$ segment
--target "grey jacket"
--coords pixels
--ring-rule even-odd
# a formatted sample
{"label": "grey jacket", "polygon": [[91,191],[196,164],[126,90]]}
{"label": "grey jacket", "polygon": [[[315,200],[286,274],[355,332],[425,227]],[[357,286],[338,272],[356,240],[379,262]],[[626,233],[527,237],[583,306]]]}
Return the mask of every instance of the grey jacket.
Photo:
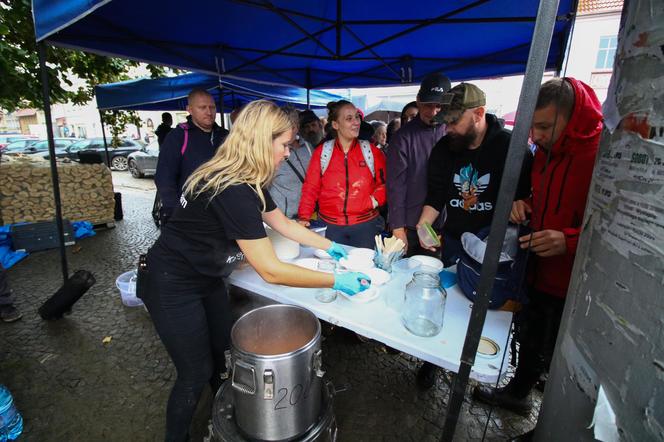
{"label": "grey jacket", "polygon": [[[292,218],[297,216],[301,196],[302,182],[295,173],[286,161],[283,161],[277,171],[274,179],[269,189],[270,195],[277,206],[287,217]],[[312,149],[308,142],[301,139],[299,148],[291,150],[289,158],[290,163],[301,175],[304,179],[312,154]]]}
{"label": "grey jacket", "polygon": [[425,124],[418,116],[402,127],[393,137],[387,150],[387,184],[388,222],[391,229],[406,227],[414,228],[418,222],[427,194],[427,171],[428,159],[434,146],[445,134],[445,125],[430,126]]}

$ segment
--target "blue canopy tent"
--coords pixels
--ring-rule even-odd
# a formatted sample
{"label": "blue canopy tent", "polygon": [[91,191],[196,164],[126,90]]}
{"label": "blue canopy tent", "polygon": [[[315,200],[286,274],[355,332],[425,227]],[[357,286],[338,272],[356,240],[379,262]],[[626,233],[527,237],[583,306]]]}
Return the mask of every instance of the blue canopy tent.
{"label": "blue canopy tent", "polygon": [[[37,39],[59,46],[186,69],[199,72],[280,84],[295,85],[309,89],[357,87],[417,83],[425,75],[434,71],[445,72],[453,81],[524,73],[538,6],[538,1],[488,0],[461,0],[450,2],[427,0],[406,3],[396,0],[366,1],[323,0],[319,1],[295,0],[204,0],[184,6],[180,3],[161,0],[144,0],[139,3],[129,0],[33,0]],[[546,62],[546,69],[555,70],[561,67],[576,0],[560,0],[551,45]]]}
{"label": "blue canopy tent", "polygon": [[[219,80],[217,76],[195,73],[154,79],[139,79],[95,86],[95,92],[98,109],[103,110],[121,109],[126,110],[182,110],[186,108],[187,95],[193,88],[201,88],[210,92],[218,104],[223,91],[223,104],[225,109],[232,109],[254,100],[264,98],[274,101],[279,105],[290,104],[298,108],[307,108],[307,91],[300,87],[272,85],[239,80]],[[322,91],[310,91],[309,98],[309,107],[324,108],[328,102],[343,99],[341,96]]]}
{"label": "blue canopy tent", "polygon": [[[515,125],[500,187],[478,289],[445,420],[442,440],[453,440],[465,390],[478,347],[522,161],[538,90],[544,70],[561,70],[578,0],[459,0],[455,1],[423,0],[407,3],[395,0],[366,1],[330,0],[201,0],[194,5],[165,0],[145,0],[139,3],[128,0],[32,0],[37,41],[58,46],[170,66],[219,76],[303,87],[307,89],[362,87],[417,83],[428,73],[439,71],[456,81],[525,73],[518,109],[520,118]],[[44,45],[39,44],[45,106],[49,107]],[[56,206],[56,217],[60,217],[54,149],[50,142]],[[49,110],[46,115],[49,138],[53,139]],[[63,273],[67,267],[63,244]]]}

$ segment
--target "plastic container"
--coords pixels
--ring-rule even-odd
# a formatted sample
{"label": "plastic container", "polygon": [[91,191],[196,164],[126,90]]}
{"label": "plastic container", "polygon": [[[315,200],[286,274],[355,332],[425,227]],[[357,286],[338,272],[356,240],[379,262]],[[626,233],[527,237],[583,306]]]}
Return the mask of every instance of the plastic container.
{"label": "plastic container", "polygon": [[22,417],[15,407],[13,398],[10,392],[5,386],[0,384],[0,441],[15,440],[20,436],[23,430],[23,421]]}
{"label": "plastic container", "polygon": [[125,306],[132,307],[142,306],[143,302],[138,298],[136,296],[136,282],[137,274],[135,270],[127,272],[120,275],[116,280],[116,286],[120,291],[122,302]]}
{"label": "plastic container", "polygon": [[[421,266],[420,270],[428,270],[434,273],[438,273],[444,269],[444,266],[442,261],[436,258],[430,256],[424,255],[414,255],[409,260],[418,262]],[[425,267],[430,269],[422,269]]]}
{"label": "plastic container", "polygon": [[441,245],[440,239],[430,224],[424,223],[417,227],[417,233],[419,238],[423,245],[427,247],[440,247]]}

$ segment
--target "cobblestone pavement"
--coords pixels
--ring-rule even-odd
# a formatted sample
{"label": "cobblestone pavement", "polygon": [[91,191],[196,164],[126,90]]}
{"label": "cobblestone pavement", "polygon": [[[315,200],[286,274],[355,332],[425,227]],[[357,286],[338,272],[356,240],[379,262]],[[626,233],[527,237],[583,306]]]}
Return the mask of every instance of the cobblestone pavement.
{"label": "cobblestone pavement", "polygon": [[[93,272],[98,282],[75,304],[72,314],[61,320],[50,322],[42,321],[37,313],[38,307],[62,285],[58,250],[35,253],[9,270],[9,279],[18,299],[17,304],[24,315],[22,320],[11,324],[0,323],[0,381],[9,387],[24,418],[25,428],[22,441],[140,441],[163,440],[166,400],[175,375],[174,369],[143,308],[124,308],[114,283],[116,276],[134,267],[138,256],[150,246],[158,234],[150,216],[155,187],[150,179],[135,180],[126,173],[113,172],[116,190],[123,193],[124,220],[116,223],[116,228],[97,231],[97,235],[68,248],[70,271],[85,269]],[[349,384],[350,390],[337,394],[334,405],[341,441],[435,441],[440,435],[448,398],[451,374],[441,372],[435,388],[423,393],[415,389],[415,374],[420,361],[404,355],[387,354],[378,342],[360,343],[352,334],[336,331],[323,342],[324,360],[329,379],[336,385]],[[486,440],[503,440],[529,430],[536,420],[536,411],[526,418],[496,408],[489,419]],[[467,398],[456,434],[456,440],[481,440],[490,409]],[[211,400],[208,392],[199,407],[193,433],[193,440],[201,440],[206,431]],[[534,393],[534,401],[539,407],[540,393]],[[102,342],[105,337],[113,338],[106,345]]]}

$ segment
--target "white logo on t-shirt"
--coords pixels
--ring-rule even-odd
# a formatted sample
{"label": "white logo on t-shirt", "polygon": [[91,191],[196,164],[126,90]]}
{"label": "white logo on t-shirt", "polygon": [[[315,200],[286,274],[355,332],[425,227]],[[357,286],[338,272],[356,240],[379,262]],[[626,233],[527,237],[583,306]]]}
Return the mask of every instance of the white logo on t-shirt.
{"label": "white logo on t-shirt", "polygon": [[482,176],[478,178],[478,172],[473,167],[471,163],[469,165],[460,169],[459,173],[454,175],[453,182],[455,186],[459,191],[459,195],[462,199],[451,199],[449,204],[453,207],[463,208],[466,211],[487,211],[492,210],[492,203],[488,202],[482,203],[478,203],[478,197],[488,186],[490,182],[490,173]]}

